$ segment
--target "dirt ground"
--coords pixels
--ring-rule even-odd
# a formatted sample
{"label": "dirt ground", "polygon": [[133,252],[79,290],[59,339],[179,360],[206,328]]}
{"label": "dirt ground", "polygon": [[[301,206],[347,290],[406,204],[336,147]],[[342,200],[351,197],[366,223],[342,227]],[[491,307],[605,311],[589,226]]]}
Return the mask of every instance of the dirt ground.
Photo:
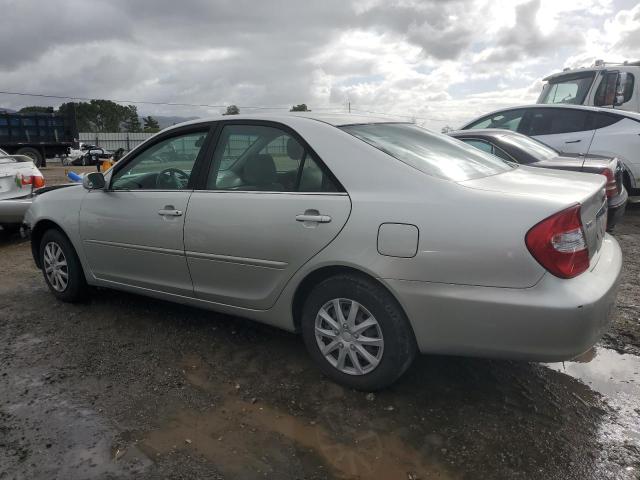
{"label": "dirt ground", "polygon": [[[311,362],[298,336],[237,318],[108,290],[97,290],[90,302],[74,306],[54,300],[32,260],[27,239],[0,234],[0,479],[168,478],[175,479],[345,479],[639,479],[640,471],[640,203],[632,206],[615,234],[625,253],[624,274],[611,330],[596,348],[575,362],[543,364],[432,356],[421,357],[394,387],[374,395],[342,388],[324,378]],[[50,184],[64,180],[62,167],[49,167],[43,170]]]}

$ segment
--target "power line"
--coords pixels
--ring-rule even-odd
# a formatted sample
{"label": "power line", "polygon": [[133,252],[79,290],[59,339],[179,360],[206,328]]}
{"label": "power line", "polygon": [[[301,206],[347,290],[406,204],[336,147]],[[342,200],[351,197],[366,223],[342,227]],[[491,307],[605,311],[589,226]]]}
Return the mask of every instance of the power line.
{"label": "power line", "polygon": [[[194,104],[188,103],[166,102],[160,102],[133,100],[103,99],[117,103],[138,104],[143,104],[161,106],[193,107],[214,108],[225,108],[229,105]],[[95,100],[95,98],[34,93],[5,91],[0,91],[0,94],[30,97],[48,98],[66,100],[75,100],[88,101]],[[349,111],[378,115],[405,118],[428,121],[448,121],[450,119],[421,117],[373,111],[357,108],[349,101]],[[237,108],[252,110],[289,110],[291,106],[243,106],[241,105]],[[315,107],[311,110],[337,110],[344,109],[345,105],[340,105],[339,108],[329,106],[319,107]]]}
{"label": "power line", "polygon": [[439,118],[429,117],[421,117],[410,115],[403,115],[390,113],[378,112],[360,109],[352,106],[351,110],[355,112],[359,112],[377,115],[405,118],[420,120],[431,121],[449,121],[450,119]]}
{"label": "power line", "polygon": [[[116,103],[139,104],[143,104],[163,106],[205,107],[206,108],[225,108],[229,105],[193,104],[189,103],[163,102],[132,100],[104,99]],[[0,94],[20,96],[58,99],[65,100],[73,100],[90,101],[96,99],[94,98],[73,96],[67,96],[46,94],[34,93],[20,92],[0,91]],[[247,106],[239,105],[238,108],[257,110],[288,110],[292,107],[288,105],[264,106]],[[316,107],[316,109],[331,109],[336,107]]]}
{"label": "power line", "polygon": [[[220,108],[225,108],[226,105],[191,104],[183,103],[154,102],[148,101],[120,100],[110,99],[108,100],[118,103],[143,104],[170,106],[186,106],[197,107]],[[78,100],[89,101],[94,100],[93,98],[70,96],[63,96],[31,93],[19,92],[0,91],[0,94],[35,97],[50,98],[68,100]]]}

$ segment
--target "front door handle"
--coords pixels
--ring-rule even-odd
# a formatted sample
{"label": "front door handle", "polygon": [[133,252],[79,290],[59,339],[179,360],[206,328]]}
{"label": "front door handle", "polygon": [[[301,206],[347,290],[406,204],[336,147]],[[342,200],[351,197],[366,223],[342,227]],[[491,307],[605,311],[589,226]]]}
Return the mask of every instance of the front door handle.
{"label": "front door handle", "polygon": [[300,214],[296,216],[296,221],[301,222],[326,223],[328,223],[331,221],[331,217],[327,215],[311,214],[306,213],[304,214]]}
{"label": "front door handle", "polygon": [[163,216],[182,216],[183,213],[182,210],[178,210],[172,205],[167,205],[162,209],[158,210],[158,215]]}
{"label": "front door handle", "polygon": [[568,144],[579,143],[582,141],[579,139],[577,140],[565,141],[565,144]]}

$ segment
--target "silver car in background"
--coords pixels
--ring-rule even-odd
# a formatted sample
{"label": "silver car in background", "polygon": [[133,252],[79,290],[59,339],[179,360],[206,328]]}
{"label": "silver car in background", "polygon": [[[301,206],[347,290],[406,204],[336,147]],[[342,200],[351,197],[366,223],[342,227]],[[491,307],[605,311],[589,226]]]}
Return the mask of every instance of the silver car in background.
{"label": "silver car in background", "polygon": [[444,135],[435,134],[411,124],[358,116],[312,116],[304,115],[239,115],[191,122],[167,129],[136,148],[104,175],[96,172],[86,176],[82,185],[51,191],[37,197],[27,214],[34,258],[53,294],[63,301],[78,301],[86,296],[89,286],[109,287],[246,317],[287,330],[300,332],[313,359],[325,374],[339,383],[363,390],[380,389],[392,383],[408,368],[417,352],[484,356],[544,361],[566,360],[589,349],[605,331],[615,298],[622,258],[617,241],[605,233],[607,208],[604,176],[517,166]]}

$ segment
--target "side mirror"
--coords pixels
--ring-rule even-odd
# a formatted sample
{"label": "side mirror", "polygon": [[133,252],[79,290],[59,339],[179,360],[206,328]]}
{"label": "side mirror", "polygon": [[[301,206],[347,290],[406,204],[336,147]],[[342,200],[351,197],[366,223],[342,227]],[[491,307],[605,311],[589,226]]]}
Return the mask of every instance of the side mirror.
{"label": "side mirror", "polygon": [[623,104],[627,92],[626,92],[628,85],[627,80],[627,76],[628,76],[627,72],[620,72],[617,77],[616,86],[616,93],[614,101],[614,106],[619,106]]}
{"label": "side mirror", "polygon": [[104,189],[106,183],[103,174],[100,172],[92,172],[84,175],[82,182],[83,187],[88,190],[97,190]]}

